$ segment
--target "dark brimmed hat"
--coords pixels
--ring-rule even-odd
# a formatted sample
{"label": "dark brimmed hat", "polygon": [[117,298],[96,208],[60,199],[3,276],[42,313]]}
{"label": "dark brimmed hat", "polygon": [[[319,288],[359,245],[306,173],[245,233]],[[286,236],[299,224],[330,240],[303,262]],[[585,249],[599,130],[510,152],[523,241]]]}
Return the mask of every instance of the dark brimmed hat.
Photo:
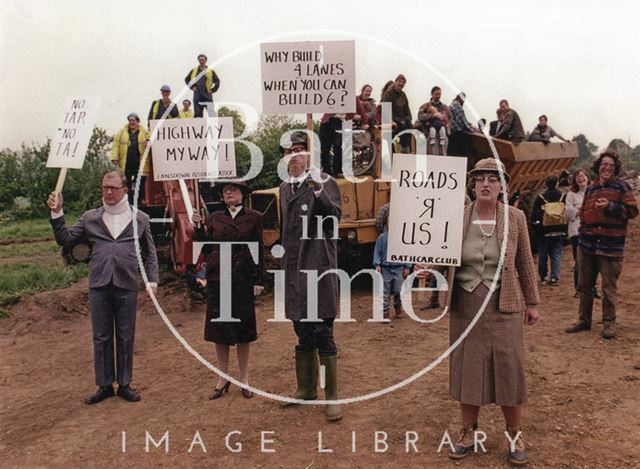
{"label": "dark brimmed hat", "polygon": [[485,158],[478,161],[472,170],[468,173],[469,177],[473,177],[475,174],[487,172],[494,172],[498,174],[502,172],[507,183],[510,181],[510,176],[506,171],[502,162],[494,158]]}
{"label": "dark brimmed hat", "polygon": [[285,150],[292,147],[293,145],[300,144],[304,145],[306,150],[308,150],[308,140],[307,133],[303,131],[295,131],[291,133],[287,137],[283,142],[281,139],[281,143],[279,147],[281,154],[283,154]]}
{"label": "dark brimmed hat", "polygon": [[240,189],[243,195],[246,196],[252,192],[251,187],[242,180],[224,180],[217,183],[212,190],[214,194],[221,194],[224,187],[230,185],[234,186]]}

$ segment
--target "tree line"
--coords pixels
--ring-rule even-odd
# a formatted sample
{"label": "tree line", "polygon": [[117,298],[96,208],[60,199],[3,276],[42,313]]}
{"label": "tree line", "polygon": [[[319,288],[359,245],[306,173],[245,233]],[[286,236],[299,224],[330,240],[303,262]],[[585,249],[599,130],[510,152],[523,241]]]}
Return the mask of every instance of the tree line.
{"label": "tree line", "polygon": [[[58,170],[45,168],[51,141],[42,144],[22,145],[19,150],[5,149],[0,151],[0,219],[18,219],[45,217],[49,214],[43,200],[55,186]],[[113,138],[104,128],[95,127],[92,135],[82,170],[69,170],[64,188],[65,208],[72,213],[80,213],[101,204],[100,184],[102,176],[105,172],[114,168],[110,161]],[[252,188],[259,189],[273,187],[279,184],[276,168],[280,158],[279,145],[281,135],[288,130],[305,128],[305,124],[288,115],[263,115],[247,140],[257,145],[263,151],[264,165],[258,177],[250,181]],[[621,139],[613,139],[608,146],[619,153],[627,170],[640,171],[640,145],[632,148]],[[598,147],[582,133],[571,139],[578,144],[579,156],[575,166],[589,168],[598,152]],[[246,146],[238,143],[235,148],[238,174],[243,175],[249,170],[250,154]],[[234,122],[234,134],[237,138],[245,132],[246,126],[238,112],[224,107],[219,110],[219,115],[232,117]]]}

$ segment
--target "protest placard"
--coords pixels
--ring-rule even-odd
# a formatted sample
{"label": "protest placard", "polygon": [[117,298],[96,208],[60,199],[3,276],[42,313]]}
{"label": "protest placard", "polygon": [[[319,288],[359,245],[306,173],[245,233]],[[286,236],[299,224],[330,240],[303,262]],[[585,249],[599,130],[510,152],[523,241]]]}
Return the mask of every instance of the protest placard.
{"label": "protest placard", "polygon": [[393,262],[456,266],[460,265],[466,176],[466,158],[425,155],[414,155],[394,154],[393,158],[390,207],[388,226],[389,237],[388,241],[387,260]]}
{"label": "protest placard", "polygon": [[82,168],[87,149],[89,144],[101,99],[100,97],[77,97],[68,99],[65,105],[60,122],[52,141],[46,166],[50,168],[67,168],[78,169]]}
{"label": "protest placard", "polygon": [[181,179],[224,179],[236,176],[235,154],[233,136],[233,121],[231,117],[220,117],[216,118],[206,118],[150,120],[152,135],[151,141],[154,179],[158,181]]}
{"label": "protest placard", "polygon": [[292,113],[344,113],[355,112],[355,41],[327,41],[309,42],[271,43],[261,43],[261,63],[263,112],[267,114]]}

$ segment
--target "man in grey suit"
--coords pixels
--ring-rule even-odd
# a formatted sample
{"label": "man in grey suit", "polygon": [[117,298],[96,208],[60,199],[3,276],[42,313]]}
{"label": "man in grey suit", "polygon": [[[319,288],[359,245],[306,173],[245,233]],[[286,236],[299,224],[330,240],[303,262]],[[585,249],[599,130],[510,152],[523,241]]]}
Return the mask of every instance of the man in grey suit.
{"label": "man in grey suit", "polygon": [[[118,381],[117,395],[130,402],[140,401],[140,394],[131,388],[138,282],[138,260],[136,254],[135,240],[137,236],[148,278],[147,292],[155,295],[158,278],[158,264],[148,216],[128,204],[126,179],[123,173],[115,171],[106,174],[102,181],[103,206],[84,213],[76,224],[70,229],[66,227],[62,209],[62,194],[50,194],[47,204],[51,211],[51,222],[56,242],[62,246],[86,242],[92,247],[89,276],[89,297],[93,335],[95,378],[99,390],[85,399],[85,404],[94,404],[114,395],[113,382]],[[133,220],[137,223],[137,233],[134,229]],[[116,343],[114,360],[114,329]]]}

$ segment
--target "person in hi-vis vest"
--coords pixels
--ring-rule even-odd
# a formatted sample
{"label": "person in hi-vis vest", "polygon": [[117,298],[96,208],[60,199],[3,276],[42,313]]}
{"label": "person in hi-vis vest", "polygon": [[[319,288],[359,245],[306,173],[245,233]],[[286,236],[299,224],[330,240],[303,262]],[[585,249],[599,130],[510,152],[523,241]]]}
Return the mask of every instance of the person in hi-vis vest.
{"label": "person in hi-vis vest", "polygon": [[140,124],[140,118],[137,113],[131,112],[127,117],[128,123],[118,130],[114,138],[111,161],[115,165],[125,174],[128,190],[127,194],[129,203],[133,205],[134,201],[135,186],[138,177],[140,174],[140,187],[138,197],[138,202],[144,201],[144,190],[146,177],[149,173],[150,169],[150,155],[145,156],[145,150],[150,138],[150,132]]}
{"label": "person in hi-vis vest", "polygon": [[194,111],[194,117],[203,117],[203,110],[207,103],[213,103],[213,95],[218,89],[220,85],[220,80],[214,70],[207,67],[207,56],[201,53],[198,57],[199,65],[191,70],[185,78],[185,83],[193,89],[194,93],[193,99]]}
{"label": "person in hi-vis vest", "polygon": [[183,107],[179,112],[179,118],[184,119],[189,118],[193,118],[193,112],[190,108],[192,102],[188,99],[184,99],[186,100],[183,100]]}
{"label": "person in hi-vis vest", "polygon": [[177,106],[170,100],[171,88],[165,84],[160,88],[161,98],[153,101],[150,108],[148,116],[148,128],[151,129],[150,121],[153,120],[161,119],[167,110],[168,108],[169,111],[165,117],[167,119],[179,117],[179,112]]}

